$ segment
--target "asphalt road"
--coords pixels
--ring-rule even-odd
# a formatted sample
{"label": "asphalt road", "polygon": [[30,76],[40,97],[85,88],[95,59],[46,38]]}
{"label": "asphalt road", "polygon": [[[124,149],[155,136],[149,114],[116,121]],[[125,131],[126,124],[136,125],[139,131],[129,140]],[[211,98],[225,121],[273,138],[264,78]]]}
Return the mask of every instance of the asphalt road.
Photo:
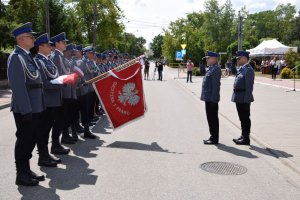
{"label": "asphalt road", "polygon": [[[34,171],[46,173],[47,179],[37,187],[19,187],[14,184],[15,178],[15,172],[13,152],[15,139],[15,127],[12,115],[8,109],[0,110],[0,131],[1,135],[0,146],[0,199],[49,200],[65,199],[116,200],[171,200],[175,199],[182,200],[198,199],[250,200],[254,199],[275,200],[300,200],[300,189],[298,179],[290,178],[298,175],[257,143],[253,142],[251,147],[233,145],[232,139],[239,135],[240,130],[229,121],[220,115],[221,144],[217,146],[206,146],[202,144],[202,140],[208,138],[208,129],[204,107],[195,94],[179,81],[172,78],[171,73],[167,71],[165,81],[144,81],[148,111],[144,117],[113,132],[105,116],[104,116],[93,130],[99,138],[95,140],[82,140],[76,144],[68,146],[73,150],[69,156],[61,156],[63,163],[57,168],[41,168],[37,166],[37,155],[35,150],[31,165]],[[227,162],[241,165],[247,169],[246,173],[239,175],[220,175],[204,171],[200,168],[201,164],[214,161]]]}

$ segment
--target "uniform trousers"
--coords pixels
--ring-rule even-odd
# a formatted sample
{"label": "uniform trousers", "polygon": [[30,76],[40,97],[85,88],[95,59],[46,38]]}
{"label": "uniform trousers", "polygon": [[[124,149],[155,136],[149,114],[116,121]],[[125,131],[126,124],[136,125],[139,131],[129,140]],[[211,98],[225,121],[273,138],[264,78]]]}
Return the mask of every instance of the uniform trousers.
{"label": "uniform trousers", "polygon": [[238,112],[239,119],[240,119],[242,131],[242,135],[245,139],[249,139],[251,126],[250,113],[250,107],[251,103],[236,103],[236,107]]}
{"label": "uniform trousers", "polygon": [[[54,128],[55,121],[56,121],[59,116],[57,115],[61,114],[60,109],[61,111],[61,107],[47,107],[47,108],[43,114],[42,118],[41,119],[41,124],[39,133],[37,136],[37,147],[41,157],[41,155],[45,150],[48,146],[50,132],[52,127]],[[59,128],[58,133],[54,130],[52,132],[52,137],[54,133],[55,134],[59,136],[60,130]]]}
{"label": "uniform trousers", "polygon": [[88,108],[89,110],[89,101],[88,94],[84,94],[86,95],[78,96],[78,102],[79,110],[81,118],[81,121],[83,125],[88,125],[89,121]]}
{"label": "uniform trousers", "polygon": [[211,137],[210,139],[214,141],[218,142],[219,138],[219,123],[218,112],[219,106],[218,108],[218,103],[210,102],[205,102],[206,114],[209,127],[210,135],[211,133]]}
{"label": "uniform trousers", "polygon": [[52,145],[55,144],[59,144],[59,138],[61,134],[61,132],[63,128],[64,119],[63,110],[63,106],[61,106],[56,108],[53,114],[54,116],[54,123],[52,129]]}
{"label": "uniform trousers", "polygon": [[37,136],[39,128],[42,113],[33,113],[30,117],[26,117],[23,115],[19,113],[13,113],[17,130],[16,135],[17,139],[15,145],[15,160],[17,172],[19,174],[24,174],[29,173],[30,168],[29,165],[29,161],[32,157],[32,152],[36,144]]}
{"label": "uniform trousers", "polygon": [[63,130],[67,129],[71,126],[70,125],[75,123],[77,119],[78,114],[77,110],[76,99],[66,98],[64,98],[63,101],[63,117],[64,115],[63,122]]}
{"label": "uniform trousers", "polygon": [[94,90],[93,92],[89,92],[88,95],[88,110],[89,122],[93,119],[95,111],[96,99],[96,94]]}

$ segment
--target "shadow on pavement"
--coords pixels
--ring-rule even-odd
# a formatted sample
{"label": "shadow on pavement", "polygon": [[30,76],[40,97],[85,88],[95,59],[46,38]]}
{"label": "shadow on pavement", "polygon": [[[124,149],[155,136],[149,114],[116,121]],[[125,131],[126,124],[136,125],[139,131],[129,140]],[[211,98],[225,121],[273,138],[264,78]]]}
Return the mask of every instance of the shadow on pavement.
{"label": "shadow on pavement", "polygon": [[64,145],[73,150],[74,155],[86,158],[92,158],[97,156],[97,154],[96,153],[92,153],[92,151],[96,151],[100,149],[98,148],[101,147],[105,142],[98,137],[95,139],[82,139],[84,140],[79,139],[77,143],[76,141],[76,144],[70,145]]}
{"label": "shadow on pavement", "polygon": [[262,148],[257,146],[251,145],[250,148],[250,150],[252,150],[265,155],[271,156],[277,158],[286,158],[293,157],[293,155],[288,153],[284,151],[274,149],[270,148]]}
{"label": "shadow on pavement", "polygon": [[60,198],[56,193],[56,189],[54,188],[46,188],[42,186],[30,187],[19,186],[18,189],[19,192],[22,196],[21,200],[42,200],[40,199],[47,200],[60,200]]}
{"label": "shadow on pavement", "polygon": [[93,133],[107,134],[111,134],[112,130],[112,127],[108,119],[107,115],[102,115],[99,121],[98,122],[91,130]]}
{"label": "shadow on pavement", "polygon": [[164,149],[161,147],[155,142],[151,143],[150,145],[136,142],[127,142],[117,141],[105,147],[113,148],[128,149],[134,150],[149,151],[161,152],[170,153],[178,154],[180,153],[173,152],[169,152],[169,150],[165,149]]}
{"label": "shadow on pavement", "polygon": [[77,188],[79,188],[81,184],[88,185],[95,185],[97,181],[98,176],[90,174],[96,170],[90,169],[88,168],[89,164],[83,159],[75,156],[67,155],[69,156],[62,156],[62,164],[59,165],[65,165],[65,169],[63,168],[49,168],[41,167],[41,171],[45,172],[47,178],[50,179],[49,186],[50,188],[54,189],[67,190],[71,190]]}
{"label": "shadow on pavement", "polygon": [[232,154],[237,156],[249,158],[259,158],[251,153],[251,152],[243,150],[233,147],[218,143],[220,144],[217,147],[218,149]]}

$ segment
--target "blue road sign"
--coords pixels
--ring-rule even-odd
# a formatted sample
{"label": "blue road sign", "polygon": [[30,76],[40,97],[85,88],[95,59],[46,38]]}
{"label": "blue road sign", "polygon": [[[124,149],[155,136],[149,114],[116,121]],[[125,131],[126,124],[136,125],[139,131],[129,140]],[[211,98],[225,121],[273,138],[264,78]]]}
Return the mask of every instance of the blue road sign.
{"label": "blue road sign", "polygon": [[183,56],[181,51],[176,51],[176,60],[182,60],[182,58]]}
{"label": "blue road sign", "polygon": [[182,55],[186,55],[186,50],[184,49],[185,50],[181,50]]}

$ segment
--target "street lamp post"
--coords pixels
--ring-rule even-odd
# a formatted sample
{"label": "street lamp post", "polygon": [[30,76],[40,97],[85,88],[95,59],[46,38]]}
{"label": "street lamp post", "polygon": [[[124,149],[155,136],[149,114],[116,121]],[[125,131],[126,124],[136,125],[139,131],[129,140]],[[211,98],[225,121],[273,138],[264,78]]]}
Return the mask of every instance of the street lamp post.
{"label": "street lamp post", "polygon": [[93,46],[96,47],[96,38],[97,24],[97,6],[95,1],[94,3],[93,10],[94,14],[94,18],[93,33]]}
{"label": "street lamp post", "polygon": [[45,5],[45,22],[46,34],[47,32],[50,37],[50,28],[49,13],[49,0],[46,0],[44,1]]}
{"label": "street lamp post", "polygon": [[240,13],[240,10],[239,12],[238,21],[239,19],[238,28],[238,49],[239,51],[242,50],[243,46],[242,48],[243,44],[243,36],[242,38],[243,34],[243,18]]}

